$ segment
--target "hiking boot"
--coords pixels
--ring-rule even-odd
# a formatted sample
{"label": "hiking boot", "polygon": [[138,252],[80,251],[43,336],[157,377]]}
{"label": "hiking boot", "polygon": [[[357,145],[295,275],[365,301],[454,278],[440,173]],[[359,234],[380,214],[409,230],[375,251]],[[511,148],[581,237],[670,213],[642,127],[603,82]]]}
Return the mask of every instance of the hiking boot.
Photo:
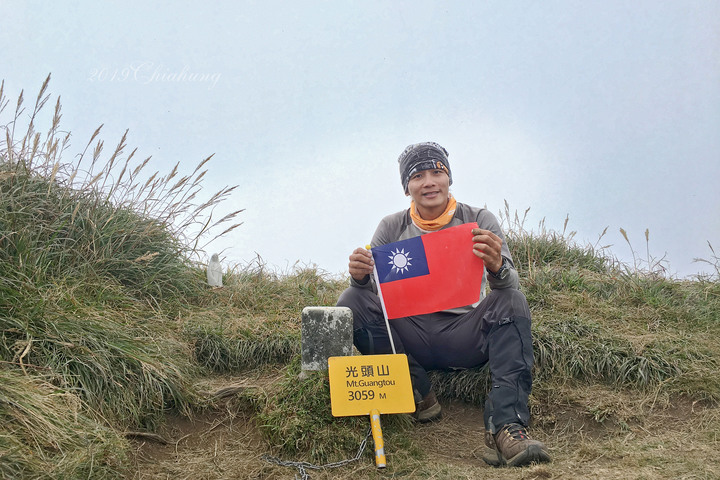
{"label": "hiking boot", "polygon": [[441,407],[432,389],[420,402],[416,404],[416,410],[413,416],[416,420],[422,423],[429,422],[440,418],[441,414]]}
{"label": "hiking boot", "polygon": [[530,438],[525,428],[521,424],[513,423],[504,426],[499,432],[494,435],[487,430],[485,434],[485,443],[486,447],[483,459],[487,464],[494,466],[499,466],[506,465],[515,467],[528,465],[534,462],[537,463],[550,462],[551,458],[546,448],[542,442]]}

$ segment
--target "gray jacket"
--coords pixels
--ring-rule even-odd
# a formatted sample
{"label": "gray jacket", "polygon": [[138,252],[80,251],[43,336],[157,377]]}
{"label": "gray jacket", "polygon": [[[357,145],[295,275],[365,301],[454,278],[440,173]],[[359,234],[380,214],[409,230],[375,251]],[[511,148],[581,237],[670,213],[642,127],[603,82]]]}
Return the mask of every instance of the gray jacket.
{"label": "gray jacket", "polygon": [[[485,287],[489,283],[490,289],[519,288],[518,274],[514,266],[510,252],[506,242],[505,237],[495,216],[488,209],[473,207],[458,202],[455,213],[449,224],[442,229],[476,221],[480,228],[492,231],[503,240],[501,255],[509,261],[510,271],[506,279],[500,280],[484,272],[482,281],[483,287],[479,301],[485,297]],[[422,235],[424,232],[414,225],[410,217],[410,208],[390,215],[382,219],[376,230],[371,242],[371,247],[382,245]],[[368,277],[362,282],[356,282],[351,276],[351,285],[360,288],[367,288],[377,292],[374,280]],[[455,313],[463,313],[468,311],[478,304],[474,304],[451,310]]]}

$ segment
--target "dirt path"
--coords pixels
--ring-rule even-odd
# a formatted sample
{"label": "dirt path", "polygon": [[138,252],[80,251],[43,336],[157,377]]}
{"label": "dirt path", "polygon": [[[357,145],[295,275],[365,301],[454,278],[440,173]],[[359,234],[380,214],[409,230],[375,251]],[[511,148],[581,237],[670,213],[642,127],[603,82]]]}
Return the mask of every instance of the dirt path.
{"label": "dirt path", "polygon": [[[308,470],[311,479],[373,478],[496,479],[566,479],[575,478],[624,480],[630,479],[720,479],[720,463],[717,453],[720,442],[720,409],[703,407],[688,402],[655,410],[651,416],[629,422],[608,417],[599,422],[584,408],[574,404],[538,413],[539,424],[533,427],[532,434],[549,446],[554,460],[552,464],[516,469],[498,469],[487,466],[482,460],[483,444],[482,409],[453,400],[443,403],[443,416],[440,421],[416,426],[413,440],[421,458],[414,463],[403,456],[403,469],[391,468],[394,456],[406,453],[394,450],[391,442],[386,444],[389,468],[378,471],[367,454],[352,464],[326,471]],[[270,464],[262,457],[270,452],[251,418],[228,410],[218,410],[201,415],[193,420],[172,417],[158,434],[168,441],[164,445],[151,439],[135,438],[132,479],[294,479],[299,470]],[[350,459],[356,452],[347,452]],[[367,448],[372,449],[372,440]]]}

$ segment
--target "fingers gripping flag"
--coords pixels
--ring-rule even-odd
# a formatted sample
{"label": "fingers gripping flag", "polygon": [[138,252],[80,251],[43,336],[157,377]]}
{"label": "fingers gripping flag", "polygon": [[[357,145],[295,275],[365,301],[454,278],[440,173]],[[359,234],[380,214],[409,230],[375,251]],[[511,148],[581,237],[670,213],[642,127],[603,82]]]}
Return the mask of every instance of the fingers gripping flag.
{"label": "fingers gripping flag", "polygon": [[469,223],[376,247],[371,250],[375,262],[378,286],[388,319],[435,312],[476,303],[480,298],[484,265],[482,260],[473,254],[472,229],[477,227],[477,223]]}

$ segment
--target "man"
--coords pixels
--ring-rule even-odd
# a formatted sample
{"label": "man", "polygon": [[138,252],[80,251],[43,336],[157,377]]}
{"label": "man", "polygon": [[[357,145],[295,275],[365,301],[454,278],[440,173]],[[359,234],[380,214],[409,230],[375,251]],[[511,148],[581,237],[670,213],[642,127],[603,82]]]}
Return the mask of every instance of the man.
{"label": "man", "polygon": [[[543,443],[529,438],[526,430],[529,420],[528,398],[531,391],[533,355],[530,328],[530,313],[526,299],[518,289],[518,275],[497,219],[488,210],[458,203],[449,191],[452,179],[447,150],[434,142],[425,142],[407,146],[398,159],[402,185],[411,200],[410,208],[383,218],[372,239],[371,246],[382,245],[469,222],[477,222],[479,228],[473,229],[473,253],[483,260],[491,292],[475,304],[446,311],[391,320],[390,327],[396,351],[407,355],[416,404],[415,418],[422,422],[440,418],[441,410],[427,373],[430,369],[470,368],[489,364],[492,386],[487,398],[484,411],[486,452],[483,458],[488,464],[520,466],[536,462],[549,462],[550,457]],[[356,248],[350,256],[349,267],[351,286],[343,292],[337,305],[352,308],[354,320],[354,342],[361,354],[379,354],[392,353],[384,316],[372,274],[374,263],[371,253],[364,248]]]}

